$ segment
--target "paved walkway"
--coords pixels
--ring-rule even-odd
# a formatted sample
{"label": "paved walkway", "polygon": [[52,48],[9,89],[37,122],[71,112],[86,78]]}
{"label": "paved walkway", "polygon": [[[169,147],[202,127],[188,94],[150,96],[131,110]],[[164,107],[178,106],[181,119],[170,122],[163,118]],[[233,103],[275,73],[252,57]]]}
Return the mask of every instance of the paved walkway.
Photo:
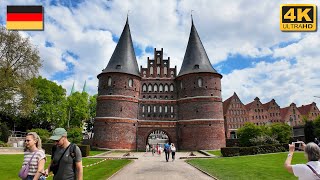
{"label": "paved walkway", "polygon": [[[176,152],[176,159],[173,163],[171,157],[169,162],[166,162],[164,153],[160,156],[155,154],[153,157],[149,151],[148,153],[136,152],[131,152],[129,157],[136,157],[139,158],[135,160],[130,164],[126,166],[121,170],[109,179],[112,180],[166,180],[170,179],[179,180],[212,180],[212,178],[190,165],[185,162],[184,163],[184,159],[178,159],[181,157],[187,157],[191,152]],[[195,153],[196,156],[204,156],[199,153]]]}

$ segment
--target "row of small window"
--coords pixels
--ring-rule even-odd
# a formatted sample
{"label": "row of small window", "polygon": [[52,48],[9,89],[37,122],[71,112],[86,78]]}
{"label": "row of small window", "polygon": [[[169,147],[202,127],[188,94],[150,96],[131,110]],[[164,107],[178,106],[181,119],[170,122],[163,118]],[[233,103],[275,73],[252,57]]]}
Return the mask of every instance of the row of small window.
{"label": "row of small window", "polygon": [[149,106],[151,105],[145,106],[143,104],[142,109],[142,113],[148,112],[149,113],[155,113],[157,112],[162,113],[164,111],[166,113],[168,113],[168,109],[170,108],[170,112],[173,113],[174,111],[174,107],[172,106],[163,106],[165,107],[159,106]]}
{"label": "row of small window", "polygon": [[142,117],[152,117],[156,118],[154,117],[164,118],[162,117],[166,118],[170,118],[168,117],[173,118],[174,118],[174,116],[172,113],[170,116],[167,114],[164,115],[160,114],[159,115],[153,114],[154,115],[150,114],[146,114],[148,115],[142,114]]}
{"label": "row of small window", "polygon": [[270,113],[270,117],[280,116],[280,113]]}
{"label": "row of small window", "polygon": [[[148,84],[148,86],[145,84],[143,84],[142,89],[143,92],[159,92],[157,91],[162,92],[168,92],[169,90],[169,86],[168,84],[162,85],[164,84],[160,84],[159,86],[156,84],[155,83],[152,87],[152,84]],[[172,84],[170,84],[170,92],[173,92],[174,90],[174,85]]]}
{"label": "row of small window", "polygon": [[[152,75],[153,75],[153,71],[154,72],[152,65],[149,69],[149,74]],[[164,75],[166,76],[168,73],[168,69],[165,65],[164,70]],[[159,77],[160,74],[160,66],[157,66],[157,72],[156,72]],[[175,76],[174,75],[174,71],[171,71],[171,77]],[[143,76],[146,77],[146,71],[143,71]]]}
{"label": "row of small window", "polygon": [[263,109],[255,109],[255,112],[263,112]]}
{"label": "row of small window", "polygon": [[[153,98],[153,99],[157,99],[157,98],[156,94]],[[152,96],[148,96],[148,99],[152,99]],[[163,99],[163,96],[159,96],[159,99]],[[146,97],[144,94],[142,98],[145,99]],[[168,99],[168,96],[165,96],[164,99]],[[174,99],[174,96],[171,96],[171,99]]]}
{"label": "row of small window", "polygon": [[242,122],[249,121],[247,120],[249,119],[245,118],[239,117],[241,118],[228,118],[229,122]]}
{"label": "row of small window", "polygon": [[260,116],[261,115],[257,116],[254,116],[256,117],[252,116],[252,119],[267,119],[267,116],[262,116],[264,115]]}
{"label": "row of small window", "polygon": [[240,115],[245,114],[245,111],[243,110],[229,110],[230,114],[233,115]]}
{"label": "row of small window", "polygon": [[311,113],[313,117],[314,116],[320,116],[320,113]]}
{"label": "row of small window", "polygon": [[243,125],[236,124],[234,125],[232,124],[231,126],[230,124],[228,125],[229,129],[234,129],[242,127]]}
{"label": "row of small window", "polygon": [[[112,86],[112,77],[109,76],[107,81],[107,85],[110,86]],[[128,85],[129,87],[133,87],[133,79],[130,78],[128,81]]]}

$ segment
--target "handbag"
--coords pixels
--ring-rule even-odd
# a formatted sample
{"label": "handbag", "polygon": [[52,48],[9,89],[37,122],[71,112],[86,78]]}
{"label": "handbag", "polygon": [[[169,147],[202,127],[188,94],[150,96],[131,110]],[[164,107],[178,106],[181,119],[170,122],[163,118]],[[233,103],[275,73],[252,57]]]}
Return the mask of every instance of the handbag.
{"label": "handbag", "polygon": [[22,179],[23,179],[27,178],[30,166],[31,160],[32,160],[34,156],[38,151],[36,151],[36,153],[35,151],[33,155],[27,164],[23,166],[19,172],[18,176]]}

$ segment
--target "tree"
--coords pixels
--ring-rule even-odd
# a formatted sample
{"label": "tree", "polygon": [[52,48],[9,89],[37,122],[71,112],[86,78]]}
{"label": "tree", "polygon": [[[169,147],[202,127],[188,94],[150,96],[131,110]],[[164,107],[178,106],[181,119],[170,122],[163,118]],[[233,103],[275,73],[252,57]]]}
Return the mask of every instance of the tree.
{"label": "tree", "polygon": [[277,140],[281,143],[289,143],[290,138],[292,134],[292,130],[290,126],[288,124],[282,123],[275,123],[271,124],[270,128],[271,134],[275,135],[276,136],[276,140]]}
{"label": "tree", "polygon": [[315,137],[320,137],[320,116],[319,116],[313,121],[314,125],[314,133]]}
{"label": "tree", "polygon": [[8,31],[3,27],[1,25],[0,30],[0,97],[0,113],[15,116],[24,116],[28,115],[33,108],[32,100],[35,94],[34,89],[28,84],[28,80],[36,76],[41,65],[40,59],[38,51],[30,42],[28,38],[24,38],[16,31]]}
{"label": "tree", "polygon": [[247,121],[244,126],[238,129],[238,134],[240,146],[251,146],[253,145],[251,141],[250,143],[250,139],[251,139],[255,138],[261,135],[261,129],[257,126],[252,123],[248,122]]}
{"label": "tree", "polygon": [[314,122],[312,121],[305,121],[304,131],[305,137],[306,142],[313,142],[315,137],[314,132],[315,134],[314,130],[315,132]]}
{"label": "tree", "polygon": [[53,128],[61,126],[67,122],[67,111],[66,90],[61,86],[56,84],[56,83],[46,79],[39,76],[38,78],[34,78],[30,80],[30,84],[36,89],[36,95],[33,101],[35,107],[33,110],[32,115],[30,115],[30,119],[33,123],[34,127],[47,128]]}
{"label": "tree", "polygon": [[88,132],[92,132],[93,129],[94,119],[96,116],[96,112],[97,98],[97,94],[93,96],[90,96],[89,99],[89,116],[90,116],[86,122],[87,124],[86,131]]}
{"label": "tree", "polygon": [[68,104],[69,118],[68,123],[64,125],[67,127],[67,128],[72,127],[82,127],[83,121],[87,120],[89,117],[89,106],[88,99],[89,95],[85,92],[79,93],[81,92],[77,92],[73,93],[67,98]]}

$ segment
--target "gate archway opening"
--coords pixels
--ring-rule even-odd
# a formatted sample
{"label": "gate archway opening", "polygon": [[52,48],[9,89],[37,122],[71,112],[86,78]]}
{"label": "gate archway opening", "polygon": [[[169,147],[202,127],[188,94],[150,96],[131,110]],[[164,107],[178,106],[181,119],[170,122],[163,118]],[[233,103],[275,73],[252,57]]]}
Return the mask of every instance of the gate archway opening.
{"label": "gate archway opening", "polygon": [[163,148],[164,148],[164,144],[165,144],[170,141],[169,137],[167,133],[161,130],[155,130],[153,131],[149,134],[147,139],[147,143],[152,147],[152,145],[156,146],[157,144]]}

